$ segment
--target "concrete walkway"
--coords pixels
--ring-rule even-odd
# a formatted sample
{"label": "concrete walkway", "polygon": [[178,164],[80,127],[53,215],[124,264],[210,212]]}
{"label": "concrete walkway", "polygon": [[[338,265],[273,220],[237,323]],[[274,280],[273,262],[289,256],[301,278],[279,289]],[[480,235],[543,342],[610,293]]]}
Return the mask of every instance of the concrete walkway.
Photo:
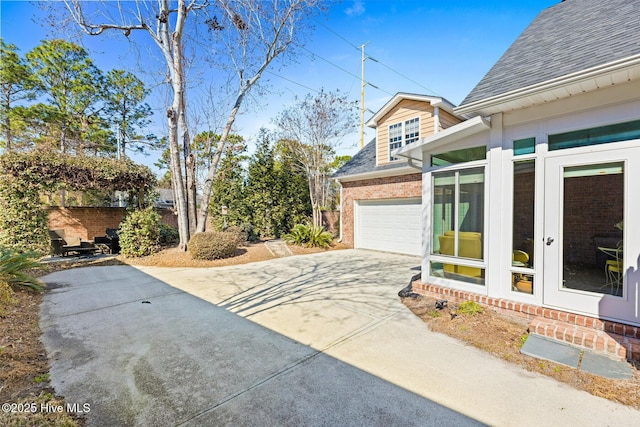
{"label": "concrete walkway", "polygon": [[56,389],[72,403],[90,403],[89,425],[474,425],[480,423],[509,426],[605,425],[636,426],[640,412],[593,396],[503,362],[448,337],[432,333],[400,303],[396,294],[416,271],[418,258],[352,250],[302,256],[293,256],[250,265],[205,269],[166,269],[147,267],[92,267],[50,274],[45,281],[60,286],[46,295],[41,320],[45,344],[52,360],[51,379]]}

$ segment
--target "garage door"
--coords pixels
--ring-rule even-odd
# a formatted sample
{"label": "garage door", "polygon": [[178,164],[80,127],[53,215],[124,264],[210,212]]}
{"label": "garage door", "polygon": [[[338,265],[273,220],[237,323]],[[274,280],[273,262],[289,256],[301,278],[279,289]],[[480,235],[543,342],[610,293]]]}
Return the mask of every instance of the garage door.
{"label": "garage door", "polygon": [[414,255],[421,255],[421,199],[396,199],[392,200],[359,201],[356,207],[355,248],[371,249],[390,252]]}

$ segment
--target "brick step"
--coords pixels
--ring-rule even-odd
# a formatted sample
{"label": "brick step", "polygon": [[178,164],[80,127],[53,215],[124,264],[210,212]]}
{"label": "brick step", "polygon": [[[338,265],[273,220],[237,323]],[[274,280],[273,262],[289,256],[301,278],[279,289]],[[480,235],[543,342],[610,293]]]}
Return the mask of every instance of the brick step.
{"label": "brick step", "polygon": [[612,332],[608,332],[596,329],[590,326],[581,326],[574,323],[561,320],[556,320],[541,316],[537,316],[530,321],[529,326],[529,332],[574,345],[606,355],[612,358],[623,360],[640,360],[640,339],[630,336],[626,336]]}

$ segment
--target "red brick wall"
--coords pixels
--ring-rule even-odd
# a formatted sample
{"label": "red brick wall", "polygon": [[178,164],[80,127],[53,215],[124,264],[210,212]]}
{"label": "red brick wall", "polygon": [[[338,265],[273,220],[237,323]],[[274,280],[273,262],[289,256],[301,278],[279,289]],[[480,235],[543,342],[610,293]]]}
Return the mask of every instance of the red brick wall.
{"label": "red brick wall", "polygon": [[340,211],[334,210],[329,211],[322,211],[322,223],[326,230],[330,232],[335,235],[339,233],[339,227]]}
{"label": "red brick wall", "polygon": [[[47,208],[48,216],[48,229],[64,229],[66,236],[73,237],[79,237],[85,240],[93,240],[95,236],[104,236],[106,228],[118,228],[126,212],[126,208],[110,207],[70,207],[66,208],[54,207]],[[177,218],[170,209],[158,209],[164,223],[172,226],[177,227]]]}
{"label": "red brick wall", "polygon": [[595,265],[595,250],[592,238],[597,235],[615,234],[617,229],[613,225],[622,220],[624,183],[624,174],[613,174],[565,179],[564,198],[564,249],[565,263]]}
{"label": "red brick wall", "polygon": [[407,175],[372,179],[342,183],[343,190],[342,195],[342,222],[342,240],[347,245],[353,247],[354,243],[354,201],[421,197],[422,191],[422,177],[421,173]]}

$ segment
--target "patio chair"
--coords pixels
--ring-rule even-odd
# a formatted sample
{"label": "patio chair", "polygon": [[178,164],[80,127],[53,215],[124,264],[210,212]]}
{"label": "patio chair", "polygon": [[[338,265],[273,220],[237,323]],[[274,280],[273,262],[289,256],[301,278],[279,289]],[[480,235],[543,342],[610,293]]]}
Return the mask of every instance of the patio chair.
{"label": "patio chair", "polygon": [[[458,249],[458,257],[463,258],[482,259],[482,246],[481,233],[473,232],[459,232]],[[482,270],[478,268],[452,264],[443,264],[445,274],[450,273],[470,277],[482,277]],[[454,231],[446,231],[444,235],[438,236],[440,245],[440,253],[444,255],[454,255],[454,242],[455,236]]]}
{"label": "patio chair", "polygon": [[79,237],[66,237],[65,229],[57,229],[53,230],[49,230],[49,234],[51,242],[52,251],[54,255],[68,256],[71,252],[79,255],[84,254],[91,254],[96,253],[97,249],[92,242],[84,241]]}
{"label": "patio chair", "polygon": [[623,263],[623,248],[622,241],[620,241],[617,246],[615,250],[611,251],[612,256],[613,254],[613,259],[608,259],[605,266],[606,278],[606,286],[611,286],[611,291],[613,294],[613,289],[615,285],[615,294],[617,294],[622,283],[624,270]]}
{"label": "patio chair", "polygon": [[518,266],[527,267],[529,262],[529,256],[527,252],[520,250],[513,250],[512,255],[512,264],[516,266]]}
{"label": "patio chair", "polygon": [[105,232],[105,236],[98,236],[94,237],[94,242],[99,249],[104,253],[115,254],[119,253],[120,249],[118,231],[118,229],[111,228],[107,228]]}

